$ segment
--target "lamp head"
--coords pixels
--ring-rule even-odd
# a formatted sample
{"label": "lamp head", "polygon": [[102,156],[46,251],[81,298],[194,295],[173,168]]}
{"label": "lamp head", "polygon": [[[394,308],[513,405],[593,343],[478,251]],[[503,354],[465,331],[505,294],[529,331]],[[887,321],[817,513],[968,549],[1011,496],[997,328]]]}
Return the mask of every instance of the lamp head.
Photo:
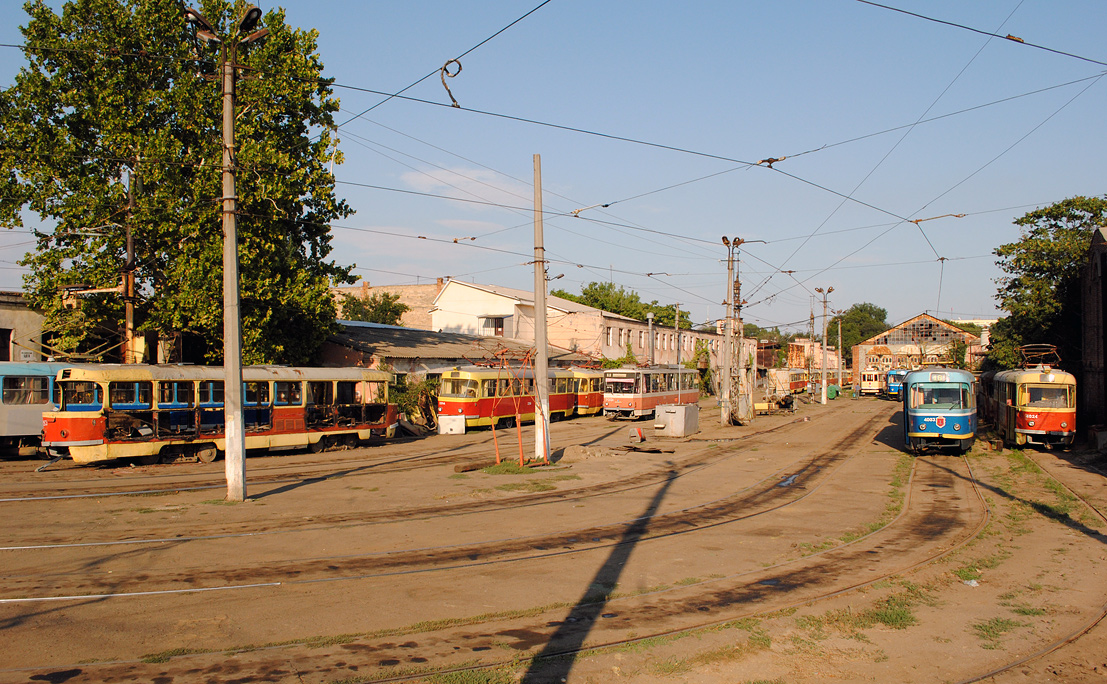
{"label": "lamp head", "polygon": [[249,5],[246,9],[239,23],[238,31],[243,34],[250,33],[255,27],[262,16],[262,10],[255,5]]}
{"label": "lamp head", "polygon": [[722,241],[725,246],[730,247],[730,241],[726,236],[722,236]]}

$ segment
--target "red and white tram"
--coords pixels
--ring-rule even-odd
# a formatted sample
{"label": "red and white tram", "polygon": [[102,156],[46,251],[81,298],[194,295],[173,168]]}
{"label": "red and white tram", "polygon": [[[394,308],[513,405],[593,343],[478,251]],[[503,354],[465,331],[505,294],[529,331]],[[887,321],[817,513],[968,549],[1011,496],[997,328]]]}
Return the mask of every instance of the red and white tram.
{"label": "red and white tram", "polygon": [[[452,423],[463,417],[464,428],[512,424],[516,421],[531,422],[535,420],[535,394],[533,369],[511,368],[497,368],[472,366],[456,368],[443,372],[440,380],[438,406],[440,431],[453,431]],[[573,416],[598,413],[601,407],[600,383],[602,379],[602,371],[575,368],[565,369],[551,369],[548,375],[550,420],[555,421]]]}
{"label": "red and white tram", "polygon": [[656,367],[642,368],[623,368],[604,371],[604,416],[612,420],[619,417],[636,418],[654,415],[656,407],[661,405],[694,404],[699,401],[699,372],[695,369]]}
{"label": "red and white tram", "polygon": [[771,368],[767,370],[768,388],[770,394],[778,395],[797,394],[806,392],[809,380],[809,374],[806,369],[786,368]]}
{"label": "red and white tram", "polygon": [[994,420],[996,431],[1006,443],[1017,445],[1038,444],[1048,447],[1073,444],[1076,432],[1076,382],[1073,374],[1053,369],[1048,365],[997,372],[992,379],[991,406],[989,412]]}
{"label": "red and white tram", "polygon": [[[61,409],[42,413],[43,444],[52,456],[67,456],[81,464],[125,457],[147,463],[183,457],[209,462],[225,449],[224,368],[218,367],[163,365],[114,364],[98,366],[78,366],[60,370],[56,379]],[[248,366],[243,368],[243,416],[246,449],[259,450],[280,447],[308,447],[315,452],[331,446],[351,447],[373,436],[393,436],[399,417],[396,405],[388,404],[388,384],[393,378],[392,373],[361,368],[306,368],[271,366]]]}

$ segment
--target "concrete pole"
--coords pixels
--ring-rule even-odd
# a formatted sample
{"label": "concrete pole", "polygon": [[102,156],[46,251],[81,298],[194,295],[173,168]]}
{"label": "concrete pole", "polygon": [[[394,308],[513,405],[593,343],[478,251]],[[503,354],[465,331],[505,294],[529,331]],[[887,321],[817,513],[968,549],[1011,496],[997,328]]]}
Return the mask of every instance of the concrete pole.
{"label": "concrete pole", "polygon": [[822,294],[823,302],[823,308],[822,347],[821,390],[821,404],[825,405],[827,402],[827,390],[826,386],[827,378],[827,328],[828,324],[827,315],[827,299],[829,295],[833,290],[833,287],[829,287],[825,292],[820,288],[816,288],[816,291]]}
{"label": "concrete pole", "polygon": [[138,363],[135,352],[134,319],[135,285],[135,275],[134,271],[136,261],[133,232],[134,215],[136,202],[135,197],[135,176],[138,171],[132,171],[128,178],[128,218],[126,226],[126,262],[124,268],[124,287],[123,296],[125,308],[125,321],[123,355],[123,364]]}
{"label": "concrete pole", "polygon": [[241,339],[239,292],[234,151],[234,122],[236,41],[228,40],[222,53],[223,81],[222,87],[223,95],[222,123],[223,127],[223,169],[222,173],[224,246],[223,251],[224,279],[224,361],[225,467],[228,501],[244,501],[246,497],[244,428],[242,400]]}
{"label": "concrete pole", "polygon": [[654,364],[654,332],[653,330],[654,312],[647,312],[648,330],[648,365],[652,367]]}
{"label": "concrete pole", "polygon": [[720,375],[720,421],[723,426],[729,425],[732,411],[732,398],[731,394],[732,384],[732,357],[733,327],[732,323],[733,313],[733,290],[734,272],[733,247],[728,239],[724,236],[723,241],[727,246],[728,250],[727,293],[724,329],[724,341],[722,371]]}
{"label": "concrete pole", "polygon": [[842,378],[843,356],[842,344],[841,327],[841,317],[839,314],[838,319],[838,344],[837,348],[838,364],[838,378],[837,382],[840,392],[842,388]]}
{"label": "concrete pole", "polygon": [[549,389],[546,294],[547,283],[546,278],[544,250],[540,154],[533,154],[534,174],[534,274],[535,344],[536,348],[535,371],[536,408],[535,427],[535,458],[548,464],[550,451],[549,430]]}

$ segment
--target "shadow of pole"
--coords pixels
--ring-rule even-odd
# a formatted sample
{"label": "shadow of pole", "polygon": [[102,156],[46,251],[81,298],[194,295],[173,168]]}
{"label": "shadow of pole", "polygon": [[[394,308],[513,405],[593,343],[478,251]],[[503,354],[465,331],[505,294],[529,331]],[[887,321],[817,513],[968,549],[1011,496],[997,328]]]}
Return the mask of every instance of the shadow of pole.
{"label": "shadow of pole", "polygon": [[638,541],[644,536],[667,491],[679,474],[671,467],[667,478],[650,502],[643,514],[630,523],[581,596],[538,655],[533,660],[521,680],[522,684],[535,684],[539,682],[563,682],[568,676],[575,661],[573,656],[583,645],[596,621],[604,616],[606,606],[626,563]]}

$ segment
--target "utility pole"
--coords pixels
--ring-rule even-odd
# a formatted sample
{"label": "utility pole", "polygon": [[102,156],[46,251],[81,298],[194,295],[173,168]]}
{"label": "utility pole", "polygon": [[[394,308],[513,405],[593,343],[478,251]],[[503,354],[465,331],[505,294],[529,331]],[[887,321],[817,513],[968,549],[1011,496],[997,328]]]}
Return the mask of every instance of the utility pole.
{"label": "utility pole", "polygon": [[838,374],[837,383],[840,391],[842,391],[842,386],[843,354],[842,343],[841,324],[842,322],[840,312],[838,313],[838,344],[837,348],[838,358]]}
{"label": "utility pole", "polygon": [[830,287],[824,291],[821,287],[814,290],[822,295],[823,305],[823,318],[822,339],[821,343],[822,349],[821,390],[821,404],[825,405],[827,402],[827,390],[826,386],[827,376],[827,343],[826,345],[828,319],[827,318],[827,298],[834,288]]}
{"label": "utility pole", "polygon": [[135,271],[136,259],[133,232],[134,216],[136,205],[135,195],[136,191],[137,161],[134,168],[128,176],[128,219],[126,225],[126,261],[124,267],[123,297],[125,308],[125,321],[123,355],[123,362],[127,364],[138,363],[135,351],[134,305],[136,292],[135,281]]}
{"label": "utility pole", "polygon": [[196,38],[208,44],[220,46],[223,144],[222,165],[222,219],[224,236],[223,253],[224,323],[224,405],[225,469],[228,501],[244,501],[246,497],[245,468],[245,443],[243,409],[243,388],[241,362],[241,336],[236,215],[237,209],[234,144],[236,60],[238,47],[246,47],[268,35],[269,31],[264,28],[250,33],[263,14],[257,6],[249,5],[231,36],[218,37],[213,25],[197,11],[191,8],[185,11],[186,20],[194,26]]}
{"label": "utility pole", "polygon": [[544,251],[541,176],[541,163],[539,154],[534,154],[534,289],[536,358],[535,363],[536,416],[535,421],[535,458],[549,464],[549,387],[546,294],[546,266]]}
{"label": "utility pole", "polygon": [[681,358],[680,329],[679,322],[680,324],[680,303],[675,303],[675,321],[674,326],[675,332],[676,364],[679,368]]}
{"label": "utility pole", "polygon": [[724,328],[724,340],[722,370],[720,380],[720,421],[723,426],[729,425],[732,412],[732,358],[733,328],[732,324],[734,300],[733,293],[734,271],[734,250],[740,241],[737,237],[733,242],[724,235],[721,240],[728,250],[727,267],[727,287],[728,295],[724,303],[726,306]]}
{"label": "utility pole", "polygon": [[652,311],[647,313],[648,329],[648,364],[653,367],[654,364],[654,338],[653,323],[655,314]]}

